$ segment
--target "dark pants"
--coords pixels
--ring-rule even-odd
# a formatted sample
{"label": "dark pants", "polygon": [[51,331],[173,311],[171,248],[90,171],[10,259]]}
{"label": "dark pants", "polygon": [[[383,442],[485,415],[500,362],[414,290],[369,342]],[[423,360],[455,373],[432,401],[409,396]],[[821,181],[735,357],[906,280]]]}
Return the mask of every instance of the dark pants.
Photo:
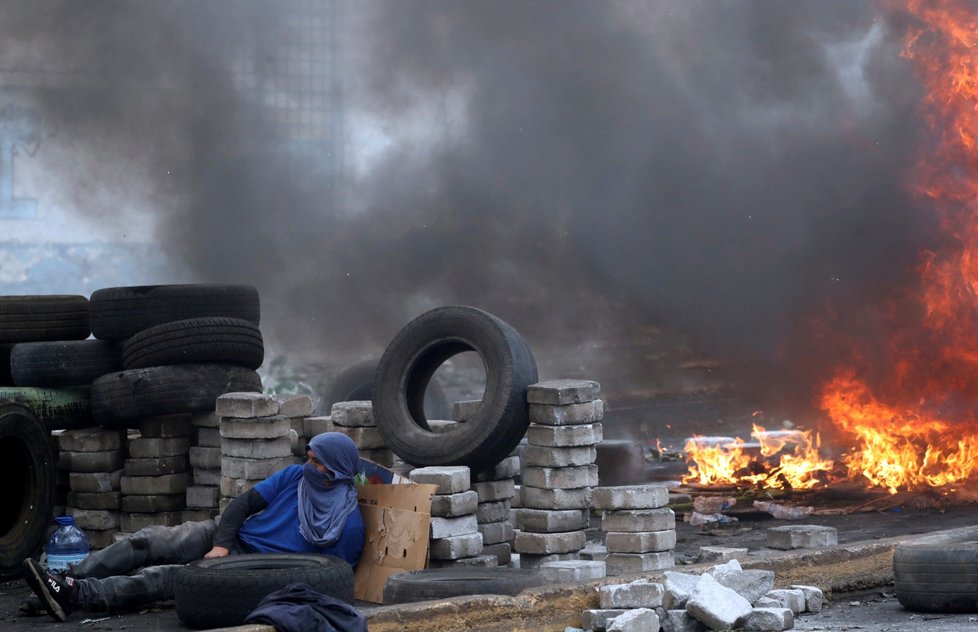
{"label": "dark pants", "polygon": [[202,558],[212,547],[212,540],[216,527],[214,520],[199,522],[189,522],[173,527],[153,526],[142,529],[132,535],[90,555],[80,563],[72,566],[69,572],[79,585],[77,606],[82,609],[98,611],[131,608],[173,598],[176,572],[184,564]]}

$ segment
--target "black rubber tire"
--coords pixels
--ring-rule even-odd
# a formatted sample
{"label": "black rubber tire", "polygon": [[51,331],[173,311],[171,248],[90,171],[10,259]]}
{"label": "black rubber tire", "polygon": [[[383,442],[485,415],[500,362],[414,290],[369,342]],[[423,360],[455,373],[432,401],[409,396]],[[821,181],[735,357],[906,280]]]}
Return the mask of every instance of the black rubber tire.
{"label": "black rubber tire", "polygon": [[121,350],[117,343],[95,340],[20,343],[13,346],[10,359],[11,371],[13,383],[19,386],[54,387],[82,385],[90,385],[98,377],[122,369]]}
{"label": "black rubber tire", "polygon": [[33,413],[48,430],[70,429],[90,427],[95,425],[91,412],[90,399],[90,386],[78,386],[55,388],[0,386],[0,401],[6,400],[22,405]]}
{"label": "black rubber tire", "polygon": [[932,544],[900,545],[895,548],[893,562],[896,595],[900,603],[909,610],[920,612],[961,613],[978,613],[978,541],[964,541],[963,542]]}
{"label": "black rubber tire", "polygon": [[[373,396],[378,359],[368,359],[355,364],[336,375],[323,390],[317,409],[317,415],[330,415],[332,405],[338,402],[357,401],[372,401]],[[425,395],[424,408],[426,419],[451,419],[452,411],[444,390],[436,380],[431,380]]]}
{"label": "black rubber tire", "polygon": [[89,336],[89,300],[83,296],[67,295],[31,295],[27,296],[0,296],[0,343],[12,343],[57,340],[83,340]]}
{"label": "black rubber tire", "polygon": [[135,369],[108,374],[96,380],[91,387],[91,399],[92,415],[96,422],[107,427],[118,427],[143,417],[183,413],[213,412],[217,396],[230,392],[262,392],[261,378],[254,371],[239,366],[220,364],[187,364],[181,365]]}
{"label": "black rubber tire", "polygon": [[[413,320],[396,335],[381,358],[377,371],[373,406],[377,427],[393,452],[409,463],[420,466],[465,465],[475,470],[488,469],[510,454],[525,434],[529,424],[526,388],[537,381],[537,368],[530,348],[517,331],[499,318],[476,308],[461,306],[448,306],[429,311]],[[431,376],[446,359],[467,351],[475,351],[482,358],[486,373],[486,384],[482,402],[473,418],[445,433],[430,432],[424,412],[424,395]]]}
{"label": "black rubber tire", "polygon": [[189,284],[185,285],[161,285],[105,288],[93,292],[90,301],[91,332],[98,339],[122,341],[141,331],[167,322],[206,317],[225,317],[238,318],[258,325],[260,321],[260,307],[258,291],[255,287],[245,285]]}
{"label": "black rubber tire", "polygon": [[254,370],[260,367],[264,358],[263,338],[259,326],[249,321],[233,318],[209,317],[168,322],[142,331],[127,340],[123,345],[123,364],[125,369],[130,369],[189,363],[222,363],[238,365]]}
{"label": "black rubber tire", "polygon": [[0,579],[6,580],[19,574],[24,560],[34,555],[40,550],[50,522],[53,508],[53,496],[56,478],[55,462],[50,443],[50,433],[43,423],[26,407],[0,399],[0,480],[4,481],[3,501],[0,505]]}
{"label": "black rubber tire", "polygon": [[494,568],[461,568],[431,569],[401,573],[388,577],[384,587],[384,605],[392,605],[470,595],[516,595],[524,589],[543,585],[546,581],[538,571],[503,567]]}
{"label": "black rubber tire", "polygon": [[0,386],[8,386],[13,385],[11,372],[10,357],[11,352],[14,345],[9,343],[2,343],[0,346]]}
{"label": "black rubber tire", "polygon": [[350,604],[354,604],[354,582],[352,567],[342,559],[327,555],[297,554],[244,554],[196,561],[180,569],[176,575],[174,588],[176,613],[184,624],[200,629],[227,627],[242,625],[247,616],[265,596],[292,583],[305,583],[319,592]]}

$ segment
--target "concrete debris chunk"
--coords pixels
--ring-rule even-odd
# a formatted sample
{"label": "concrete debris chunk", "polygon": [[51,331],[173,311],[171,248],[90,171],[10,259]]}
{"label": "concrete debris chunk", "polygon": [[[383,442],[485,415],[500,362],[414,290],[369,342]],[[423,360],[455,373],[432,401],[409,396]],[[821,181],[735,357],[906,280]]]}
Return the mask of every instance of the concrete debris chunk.
{"label": "concrete debris chunk", "polygon": [[802,591],[805,597],[805,611],[812,613],[817,613],[821,612],[824,599],[824,595],[822,590],[816,586],[802,585],[793,585],[789,588]]}
{"label": "concrete debris chunk", "polygon": [[274,416],[279,413],[279,402],[274,396],[261,393],[247,392],[236,392],[221,395],[217,398],[215,411],[218,416],[225,418],[257,418]]}
{"label": "concrete debris chunk", "polygon": [[665,592],[663,584],[642,579],[628,583],[620,584],[606,585],[599,587],[599,603],[602,608],[656,608],[662,606]]}
{"label": "concrete debris chunk", "polygon": [[592,501],[595,509],[604,510],[639,509],[654,509],[664,507],[668,504],[668,491],[666,487],[661,485],[631,485],[627,486],[605,487],[597,487],[593,489]]}
{"label": "concrete debris chunk", "polygon": [[775,575],[773,571],[757,569],[742,570],[726,569],[724,570],[716,570],[711,573],[718,583],[733,590],[742,596],[749,602],[753,604],[774,588]]}
{"label": "concrete debris chunk", "polygon": [[754,608],[782,608],[782,605],[780,601],[766,596],[762,596],[753,603]]}
{"label": "concrete debris chunk", "polygon": [[372,427],[376,425],[373,414],[372,402],[360,400],[360,401],[337,402],[332,405],[330,413],[333,424],[344,427]]}
{"label": "concrete debris chunk", "polygon": [[527,401],[532,404],[565,405],[592,401],[598,398],[600,391],[600,385],[597,381],[585,380],[562,379],[538,382],[529,386],[527,390]]}
{"label": "concrete debris chunk", "polygon": [[767,547],[782,550],[790,550],[806,548],[816,549],[830,547],[838,544],[837,528],[818,525],[787,525],[767,529]]}
{"label": "concrete debris chunk", "polygon": [[700,578],[686,604],[687,611],[695,618],[714,630],[729,630],[742,626],[752,612],[752,606],[748,601],[734,591],[717,583],[711,575],[705,573]]}
{"label": "concrete debris chunk", "polygon": [[685,573],[670,571],[666,571],[664,587],[665,591],[664,600],[664,606],[668,609],[677,609],[684,608],[689,597],[692,593],[699,581],[700,576]]}
{"label": "concrete debris chunk", "polygon": [[744,624],[744,630],[752,632],[782,632],[790,629],[794,627],[794,615],[790,609],[782,608],[754,608]]}
{"label": "concrete debris chunk", "polygon": [[666,611],[666,617],[661,618],[660,622],[663,632],[708,632],[709,628],[704,624],[697,620],[684,609],[672,609]]}
{"label": "concrete debris chunk", "polygon": [[607,627],[607,632],[647,632],[651,630],[658,630],[660,626],[660,621],[658,615],[654,610],[646,608],[637,608],[639,609],[630,610],[618,616],[611,620]]}
{"label": "concrete debris chunk", "polygon": [[554,561],[541,564],[539,568],[540,573],[550,582],[561,583],[580,582],[603,578],[606,574],[604,562],[577,560],[569,560],[565,561]]}
{"label": "concrete debris chunk", "polygon": [[454,494],[470,490],[470,471],[468,467],[462,466],[433,466],[414,469],[410,472],[409,479],[415,483],[424,483],[437,485],[436,494]]}
{"label": "concrete debris chunk", "polygon": [[601,529],[606,532],[636,532],[659,531],[675,529],[676,525],[675,514],[673,510],[667,507],[657,509],[635,510],[608,510],[603,513],[601,523]]}
{"label": "concrete debris chunk", "polygon": [[582,611],[582,624],[584,629],[598,632],[605,631],[608,625],[614,618],[623,614],[628,611],[624,609],[590,609]]}
{"label": "concrete debris chunk", "polygon": [[778,600],[783,608],[788,608],[796,615],[804,612],[806,607],[805,595],[803,591],[795,589],[776,589],[768,592],[765,596]]}

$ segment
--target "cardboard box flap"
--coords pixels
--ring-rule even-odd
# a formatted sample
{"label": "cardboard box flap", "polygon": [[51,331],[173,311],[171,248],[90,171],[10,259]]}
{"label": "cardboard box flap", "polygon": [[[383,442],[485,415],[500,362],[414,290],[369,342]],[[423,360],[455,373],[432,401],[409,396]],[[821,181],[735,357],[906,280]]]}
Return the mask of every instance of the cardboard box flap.
{"label": "cardboard box flap", "polygon": [[368,485],[358,486],[358,499],[362,509],[365,506],[376,506],[418,512],[430,515],[431,501],[438,486],[431,484],[397,484],[393,485]]}

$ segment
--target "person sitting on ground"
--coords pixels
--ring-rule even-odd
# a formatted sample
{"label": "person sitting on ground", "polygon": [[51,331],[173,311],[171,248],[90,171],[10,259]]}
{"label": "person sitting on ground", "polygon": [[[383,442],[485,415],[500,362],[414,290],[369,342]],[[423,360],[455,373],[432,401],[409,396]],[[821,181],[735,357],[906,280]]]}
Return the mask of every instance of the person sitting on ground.
{"label": "person sitting on ground", "polygon": [[29,558],[24,561],[26,580],[50,615],[63,622],[73,610],[101,611],[133,608],[173,598],[176,572],[184,564],[202,558],[214,558],[241,553],[316,553],[336,556],[355,566],[362,552],[365,538],[364,524],[358,507],[354,477],[362,470],[357,449],[350,437],[330,431],[313,437],[307,447],[307,461],[301,465],[290,465],[231,501],[217,525],[214,520],[186,523],[173,527],[151,526],[90,555],[63,574],[46,571],[36,560]]}

